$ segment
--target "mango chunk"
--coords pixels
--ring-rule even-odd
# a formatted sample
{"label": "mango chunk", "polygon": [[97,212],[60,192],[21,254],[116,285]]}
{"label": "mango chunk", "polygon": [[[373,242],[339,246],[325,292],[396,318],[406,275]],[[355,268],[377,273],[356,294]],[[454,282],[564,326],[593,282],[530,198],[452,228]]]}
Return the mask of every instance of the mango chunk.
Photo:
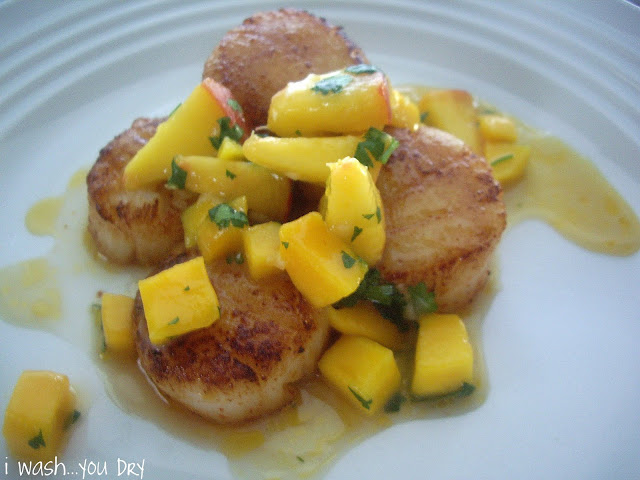
{"label": "mango chunk", "polygon": [[209,193],[217,196],[226,201],[242,196],[246,196],[251,209],[249,213],[254,221],[261,222],[272,220],[282,222],[287,218],[291,204],[291,182],[288,178],[278,175],[264,167],[245,161],[224,160],[216,157],[198,156],[177,156],[175,160],[177,165],[186,172],[185,188],[195,193]]}
{"label": "mango chunk", "polygon": [[359,336],[365,337],[375,341],[388,348],[393,350],[397,349],[402,345],[403,337],[396,326],[390,321],[382,316],[378,310],[370,303],[362,302],[353,307],[345,307],[337,309],[332,307],[327,307],[328,317],[330,325],[336,330],[346,335]]}
{"label": "mango chunk", "polygon": [[364,337],[345,335],[339,339],[327,350],[318,363],[319,370],[325,379],[342,394],[344,398],[362,412],[371,415],[380,410],[394,393],[399,389],[401,381],[401,375],[392,351],[372,340]]}
{"label": "mango chunk", "polygon": [[283,224],[280,230],[280,252],[284,261],[285,268],[293,283],[312,305],[317,308],[325,307],[354,292],[364,277],[368,269],[367,264],[356,255],[348,245],[331,232],[318,212],[311,212],[293,221]]}
{"label": "mango chunk", "polygon": [[381,128],[391,123],[390,89],[387,77],[380,71],[368,65],[363,67],[353,66],[345,69],[322,74],[311,74],[299,81],[290,83],[272,97],[268,113],[267,127],[279,137],[294,137],[298,135],[312,137],[336,134],[357,134],[365,132],[369,127]]}
{"label": "mango chunk", "polygon": [[242,196],[228,203],[215,204],[211,209],[207,210],[205,218],[197,229],[197,246],[206,263],[214,260],[242,250],[242,231],[249,224],[246,216],[247,208],[247,202],[246,197]]}
{"label": "mango chunk", "polygon": [[480,131],[485,140],[504,142],[515,142],[517,139],[517,132],[515,124],[511,119],[503,115],[493,114],[486,114],[478,116]]}
{"label": "mango chunk", "polygon": [[368,264],[373,265],[381,258],[386,240],[384,209],[379,192],[368,169],[353,157],[347,157],[337,162],[329,164],[330,174],[326,186],[325,198],[321,207],[324,219],[331,232],[350,245],[354,252],[365,260]]}
{"label": "mango chunk", "polygon": [[422,316],[419,320],[419,328],[415,354],[415,365],[411,388],[413,394],[420,397],[428,397],[446,394],[460,389],[465,382],[470,383],[473,377],[473,353],[464,322],[458,315],[433,313]]}
{"label": "mango chunk", "polygon": [[184,232],[184,242],[187,250],[197,248],[197,241],[198,231],[200,227],[208,217],[209,210],[215,206],[223,202],[223,200],[217,196],[209,193],[203,193],[198,196],[197,201],[185,209],[181,215],[181,220]]}
{"label": "mango chunk", "polygon": [[240,161],[245,159],[242,148],[242,145],[238,142],[234,140],[229,137],[225,137],[222,142],[218,150],[217,157],[223,160],[236,161]]}
{"label": "mango chunk", "polygon": [[254,133],[243,143],[243,152],[248,160],[295,180],[325,184],[330,172],[327,164],[355,154],[358,143],[363,140],[362,136],[347,135],[328,137],[298,137],[292,138],[262,137]]}
{"label": "mango chunk", "polygon": [[281,225],[275,221],[266,223],[255,225],[243,230],[243,242],[244,252],[250,274],[254,280],[258,280],[283,271],[285,267],[284,262],[280,253],[280,242],[279,233]]}
{"label": "mango chunk", "polygon": [[397,90],[393,89],[391,91],[391,100],[392,120],[391,125],[395,127],[405,128],[413,130],[420,124],[420,112],[418,106],[410,99]]}
{"label": "mango chunk", "polygon": [[209,138],[221,130],[220,120],[227,117],[231,125],[236,125],[246,132],[246,127],[241,113],[233,108],[234,103],[230,92],[226,87],[206,77],[192,92],[189,96],[170,116],[166,121],[159,125],[155,134],[134,156],[125,167],[123,176],[126,189],[132,190],[145,187],[166,181],[170,177],[172,160],[177,155],[213,155],[217,152]]}
{"label": "mango chunk", "polygon": [[439,89],[430,91],[423,95],[419,103],[419,108],[426,116],[426,123],[430,125],[450,133],[460,139],[470,147],[472,151],[480,155],[483,151],[482,137],[478,125],[478,120],[472,95],[467,91],[452,89]]}
{"label": "mango chunk", "polygon": [[135,353],[135,339],[132,319],[132,315],[134,304],[134,299],[125,295],[107,293],[103,293],[102,298],[101,316],[103,330],[107,351],[119,354],[131,354]]}
{"label": "mango chunk", "polygon": [[49,461],[61,453],[66,439],[66,434],[69,426],[75,419],[75,395],[71,387],[67,376],[50,371],[35,371],[27,370],[22,373],[14,388],[5,413],[3,429],[3,433],[9,450],[13,456],[22,461]]}
{"label": "mango chunk", "polygon": [[517,182],[524,175],[531,151],[529,145],[522,145],[504,142],[486,142],[485,147],[485,156],[492,169],[494,177],[503,187]]}
{"label": "mango chunk", "polygon": [[197,329],[208,327],[216,321],[220,315],[218,299],[207,273],[203,257],[197,257],[176,265],[138,282],[139,289],[143,304],[150,339],[153,344],[162,344],[175,337]]}

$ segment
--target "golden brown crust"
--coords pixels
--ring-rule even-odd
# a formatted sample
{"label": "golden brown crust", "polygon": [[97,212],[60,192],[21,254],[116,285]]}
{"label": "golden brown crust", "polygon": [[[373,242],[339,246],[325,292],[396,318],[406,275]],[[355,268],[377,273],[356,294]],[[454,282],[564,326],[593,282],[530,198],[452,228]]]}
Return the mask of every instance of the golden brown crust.
{"label": "golden brown crust", "polygon": [[290,8],[258,13],[246,19],[243,23],[226,34],[207,60],[204,67],[203,78],[210,77],[229,88],[238,102],[242,105],[249,129],[266,124],[269,105],[272,96],[289,82],[299,80],[311,73],[324,73],[357,63],[366,63],[367,59],[362,50],[346,37],[341,27],[333,26],[326,21],[305,11]]}
{"label": "golden brown crust", "polygon": [[88,229],[96,244],[98,251],[111,261],[120,264],[136,263],[141,264],[154,264],[166,258],[170,251],[183,241],[183,233],[180,214],[191,200],[191,196],[182,191],[169,190],[162,186],[152,189],[129,191],[125,189],[123,181],[123,172],[126,165],[140,148],[153,136],[162,119],[139,118],[134,121],[131,127],[120,134],[101,150],[97,160],[87,176],[89,211],[89,220]]}
{"label": "golden brown crust", "polygon": [[[162,392],[200,414],[220,422],[239,421],[253,418],[276,409],[291,400],[292,390],[289,385],[312,372],[326,341],[328,325],[323,313],[312,308],[295,288],[286,275],[275,276],[263,283],[252,280],[246,267],[228,263],[223,259],[208,266],[208,272],[221,306],[221,317],[212,326],[185,334],[163,345],[157,346],[150,342],[141,299],[137,296],[134,313],[134,321],[137,326],[137,346],[141,364],[149,377]],[[179,256],[164,267],[184,261],[187,257]]]}
{"label": "golden brown crust", "polygon": [[475,154],[458,139],[437,129],[423,126],[416,133],[405,129],[389,128],[388,132],[398,140],[400,145],[381,172],[377,183],[385,209],[387,239],[384,253],[379,268],[384,278],[398,284],[411,285],[424,281],[429,289],[435,290],[439,311],[458,311],[467,306],[487,281],[491,257],[506,225],[506,213],[500,185],[496,182],[485,159]]}

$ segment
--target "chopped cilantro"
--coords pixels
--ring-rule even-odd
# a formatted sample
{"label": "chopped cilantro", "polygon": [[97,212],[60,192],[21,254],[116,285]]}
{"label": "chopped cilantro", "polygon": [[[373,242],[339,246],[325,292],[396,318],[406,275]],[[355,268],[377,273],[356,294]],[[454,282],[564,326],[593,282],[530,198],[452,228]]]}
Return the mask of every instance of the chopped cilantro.
{"label": "chopped cilantro", "polygon": [[167,325],[174,325],[178,323],[179,321],[179,317],[175,317],[174,319],[167,323]]}
{"label": "chopped cilantro", "polygon": [[179,166],[174,158],[171,164],[171,175],[166,184],[168,188],[177,189],[184,189],[186,184],[187,175],[187,171],[183,169]]}
{"label": "chopped cilantro", "polygon": [[300,462],[303,463],[305,462],[304,458],[298,455],[297,457],[296,455],[296,459]]}
{"label": "chopped cilantro", "polygon": [[284,242],[281,242],[285,249],[288,249],[289,245],[289,242],[282,241]]}
{"label": "chopped cilantro", "polygon": [[242,228],[249,223],[246,213],[235,209],[226,203],[222,203],[209,210],[209,219],[213,222],[220,228],[226,228],[232,225],[238,228]]}
{"label": "chopped cilantro", "polygon": [[298,128],[295,132],[296,136],[302,136],[302,133]]}
{"label": "chopped cilantro", "polygon": [[357,226],[354,226],[353,235],[352,233],[351,242],[353,242],[363,231],[363,229]]}
{"label": "chopped cilantro", "polygon": [[236,178],[237,175],[229,170],[227,168],[226,172],[226,176],[232,180]]}
{"label": "chopped cilantro", "polygon": [[349,386],[349,390],[361,404],[365,409],[369,410],[370,406],[373,401],[373,399],[365,400],[353,387]]}
{"label": "chopped cilantro", "polygon": [[190,287],[188,284],[184,289],[184,291],[190,291]]}
{"label": "chopped cilantro", "polygon": [[421,282],[413,286],[408,286],[407,289],[409,294],[412,307],[415,315],[418,316],[423,314],[435,312],[437,309],[434,292],[428,291],[424,282]]}
{"label": "chopped cilantro", "polygon": [[223,117],[218,120],[220,127],[220,132],[218,136],[210,137],[210,141],[212,145],[217,151],[220,147],[224,138],[228,137],[237,142],[239,142],[244,135],[244,131],[239,125],[235,124],[232,125],[230,117],[226,116],[228,117]]}
{"label": "chopped cilantro", "polygon": [[390,156],[400,143],[393,137],[387,133],[371,126],[365,135],[365,139],[358,144],[354,156],[361,163],[368,167],[374,167],[373,160],[377,161],[383,164],[386,164]]}
{"label": "chopped cilantro", "polygon": [[80,411],[74,409],[74,410],[67,418],[64,423],[64,428],[65,430],[69,428],[72,425],[77,422],[81,415]]}
{"label": "chopped cilantro", "polygon": [[35,436],[28,441],[28,445],[32,448],[34,449],[38,449],[41,447],[46,447],[46,444],[44,439],[43,436],[42,430],[40,428],[38,435]]}
{"label": "chopped cilantro", "polygon": [[355,64],[357,65],[352,65],[345,68],[344,71],[350,73],[358,75],[359,74],[369,74],[378,72],[379,70],[378,68],[372,65],[366,64]]}
{"label": "chopped cilantro", "polygon": [[379,206],[377,206],[375,214],[377,219],[377,222],[380,223],[382,219],[382,214],[381,207]]}
{"label": "chopped cilantro", "polygon": [[230,98],[227,101],[227,103],[233,110],[237,112],[242,113],[242,108],[238,102],[234,99]]}
{"label": "chopped cilantro", "polygon": [[227,256],[226,261],[227,264],[231,264],[235,262],[236,264],[240,264],[244,263],[244,257],[241,252],[235,253],[237,254]]}
{"label": "chopped cilantro", "polygon": [[330,93],[338,93],[343,90],[343,88],[353,81],[353,77],[351,75],[343,74],[339,74],[324,78],[318,81],[311,89],[312,91],[320,93],[323,95],[327,95]]}
{"label": "chopped cilantro", "polygon": [[420,115],[420,121],[421,123],[425,123],[428,117],[429,113],[430,112],[422,112]]}
{"label": "chopped cilantro", "polygon": [[332,305],[336,308],[349,307],[354,306],[360,301],[370,301],[383,317],[393,322],[400,331],[404,331],[408,330],[410,323],[404,318],[404,310],[407,303],[402,293],[394,284],[385,282],[381,277],[380,272],[374,268],[367,272],[355,292]]}
{"label": "chopped cilantro", "polygon": [[363,217],[368,220],[372,219],[374,217],[375,213],[370,213],[372,214],[363,214]]}
{"label": "chopped cilantro", "polygon": [[179,108],[182,104],[183,103],[178,103],[174,109],[170,112],[168,117],[171,117]]}
{"label": "chopped cilantro", "polygon": [[401,392],[397,392],[388,400],[384,407],[384,411],[388,413],[394,413],[399,411],[402,405],[406,400],[405,396]]}
{"label": "chopped cilantro", "polygon": [[342,260],[344,267],[348,269],[352,267],[356,263],[356,259],[347,253],[343,251],[341,252],[342,258]]}
{"label": "chopped cilantro", "polygon": [[514,155],[510,153],[511,154],[506,154],[492,161],[490,165],[493,166],[494,166],[505,161],[511,160],[514,156]]}

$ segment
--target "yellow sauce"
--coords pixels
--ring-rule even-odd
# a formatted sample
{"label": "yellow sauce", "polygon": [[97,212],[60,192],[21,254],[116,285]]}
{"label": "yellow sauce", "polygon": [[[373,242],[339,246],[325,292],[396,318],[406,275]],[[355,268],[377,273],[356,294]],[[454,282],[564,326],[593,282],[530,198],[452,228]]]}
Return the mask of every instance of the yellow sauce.
{"label": "yellow sauce", "polygon": [[[232,471],[240,478],[298,478],[321,474],[336,457],[359,441],[392,424],[418,419],[458,414],[478,407],[486,398],[488,385],[482,353],[480,333],[482,320],[495,292],[495,276],[469,312],[462,312],[474,346],[475,382],[477,389],[472,396],[457,401],[425,402],[404,401],[400,412],[368,418],[355,411],[318,379],[303,384],[296,402],[274,415],[236,427],[226,427],[213,425],[175,405],[158,394],[133,360],[111,357],[100,352],[99,327],[87,333],[87,317],[99,290],[107,287],[114,293],[135,294],[137,280],[148,273],[142,269],[122,269],[106,265],[96,254],[86,234],[87,205],[83,171],[73,177],[64,197],[46,200],[35,205],[26,218],[30,232],[55,236],[56,244],[48,256],[3,268],[0,272],[0,319],[20,325],[48,329],[82,349],[90,351],[105,380],[109,396],[124,411],[149,420],[180,440],[204,449],[215,449],[228,456]],[[522,127],[520,141],[532,146],[531,158],[524,180],[505,192],[510,224],[531,217],[544,219],[573,241],[589,249],[616,255],[628,255],[640,249],[640,225],[634,213],[591,164],[557,140]],[[398,361],[406,382],[410,377],[412,358],[410,353],[399,352]],[[62,302],[74,298],[76,305],[75,310]],[[76,297],[81,285],[90,293]],[[51,320],[65,318],[51,328]]]}

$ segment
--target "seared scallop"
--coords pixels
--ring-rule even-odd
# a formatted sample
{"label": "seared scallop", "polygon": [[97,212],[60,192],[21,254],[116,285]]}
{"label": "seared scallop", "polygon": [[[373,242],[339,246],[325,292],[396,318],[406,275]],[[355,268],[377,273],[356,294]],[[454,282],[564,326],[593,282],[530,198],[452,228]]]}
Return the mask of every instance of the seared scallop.
{"label": "seared scallop", "polygon": [[[255,418],[278,409],[292,400],[296,391],[293,384],[313,372],[317,361],[326,343],[329,330],[328,321],[323,310],[314,309],[300,294],[285,274],[271,277],[267,283],[252,280],[245,265],[229,264],[223,259],[206,266],[219,301],[222,316],[209,327],[187,333],[161,345],[150,343],[141,297],[137,296],[134,312],[134,321],[137,328],[137,347],[141,366],[161,393],[202,416],[221,423],[238,422]],[[164,267],[186,260],[186,256],[180,256]]]}
{"label": "seared scallop", "polygon": [[506,225],[506,213],[500,185],[494,180],[490,167],[484,158],[473,153],[462,141],[447,133],[423,125],[416,131],[389,127],[388,132],[398,140],[400,145],[380,173],[377,183],[385,209],[387,238],[384,253],[378,267],[385,280],[406,286],[424,282],[429,290],[434,290],[439,312],[457,312],[467,306],[487,282],[492,255]]}
{"label": "seared scallop", "polygon": [[282,9],[258,13],[248,18],[240,25],[226,33],[205,63],[203,77],[210,77],[226,86],[243,108],[249,129],[266,124],[269,105],[272,96],[289,82],[301,80],[310,73],[323,73],[339,69],[352,64],[367,62],[366,56],[344,33],[340,27],[333,26],[323,19],[304,11],[293,9]]}
{"label": "seared scallop", "polygon": [[139,118],[133,122],[131,127],[116,137],[100,151],[98,158],[87,176],[88,198],[89,204],[88,229],[100,253],[110,261],[119,264],[138,264],[145,265],[156,264],[166,258],[173,249],[178,247],[183,243],[184,235],[180,215],[192,199],[191,194],[180,190],[170,190],[163,186],[153,188],[129,191],[124,188],[123,172],[126,165],[135,154],[153,135],[162,119]]}

